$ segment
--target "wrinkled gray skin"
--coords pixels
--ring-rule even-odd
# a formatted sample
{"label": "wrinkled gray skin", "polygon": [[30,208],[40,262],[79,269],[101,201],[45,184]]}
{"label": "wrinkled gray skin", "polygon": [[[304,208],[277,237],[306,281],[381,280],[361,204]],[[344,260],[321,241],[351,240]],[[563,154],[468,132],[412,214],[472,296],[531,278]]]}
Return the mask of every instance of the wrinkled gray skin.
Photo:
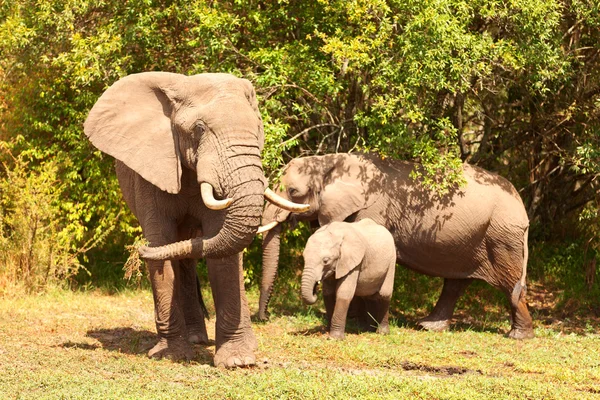
{"label": "wrinkled gray skin", "polygon": [[[311,209],[305,213],[293,214],[267,206],[264,211],[262,224],[299,220],[316,221],[322,226],[334,221],[358,221],[367,217],[386,227],[394,236],[398,263],[424,274],[445,278],[441,296],[431,314],[418,322],[421,327],[432,330],[443,330],[448,328],[458,299],[473,279],[483,280],[504,292],[510,301],[512,328],[508,335],[512,338],[528,338],[533,336],[532,321],[526,305],[526,269],[528,254],[527,240],[529,223],[522,201],[513,186],[504,178],[474,166],[464,165],[464,176],[468,184],[440,197],[418,184],[409,176],[416,164],[386,159],[382,160],[374,155],[332,154],[294,159],[287,165],[282,176],[279,194],[297,202],[310,203]],[[266,310],[278,264],[280,223],[263,236],[263,274],[258,318],[267,319]]]}
{"label": "wrinkled gray skin", "polygon": [[[216,309],[216,344],[215,365],[229,367],[254,364],[257,344],[251,328],[248,308],[242,280],[242,250],[253,240],[262,215],[265,184],[260,157],[264,139],[262,125],[253,88],[250,82],[225,74],[205,74],[190,76],[161,72],[147,72],[128,76],[113,84],[100,98],[90,112],[84,126],[86,134],[95,146],[116,159],[116,172],[125,200],[138,220],[150,247],[140,248],[140,254],[146,258],[154,296],[156,327],[160,341],[147,353],[151,358],[192,359],[195,355],[190,343],[207,343],[208,339],[196,283],[196,259],[202,257],[207,258],[208,272]],[[212,184],[214,199],[232,198],[231,206],[222,210],[207,209],[200,194],[200,185],[203,181]],[[169,251],[168,258],[154,248],[166,245]],[[191,240],[200,233],[204,235]]]}
{"label": "wrinkled gray skin", "polygon": [[302,297],[305,303],[313,304],[317,301],[316,290],[317,283],[322,281],[324,301],[327,313],[329,336],[335,339],[343,339],[349,305],[355,296],[363,300],[364,308],[358,315],[364,328],[376,327],[377,332],[383,334],[389,333],[388,312],[393,289],[396,255],[393,236],[384,227],[367,218],[355,223],[341,222],[333,222],[317,230],[308,240],[303,253],[305,267],[302,274]]}

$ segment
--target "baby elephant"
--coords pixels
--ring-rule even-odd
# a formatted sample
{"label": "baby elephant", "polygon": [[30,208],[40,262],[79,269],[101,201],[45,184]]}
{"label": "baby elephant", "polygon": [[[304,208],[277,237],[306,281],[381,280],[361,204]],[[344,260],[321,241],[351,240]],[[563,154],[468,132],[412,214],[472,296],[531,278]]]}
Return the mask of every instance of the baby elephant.
{"label": "baby elephant", "polygon": [[313,305],[316,301],[316,285],[322,280],[325,307],[327,313],[329,336],[336,339],[343,339],[348,309],[355,295],[360,298],[355,303],[359,306],[358,315],[363,324],[372,327],[372,322],[377,323],[377,332],[384,334],[389,332],[388,314],[394,279],[396,256],[394,239],[388,230],[370,219],[364,219],[358,222],[333,222],[320,228],[308,240],[303,254],[305,265],[302,276],[302,296],[305,303]]}

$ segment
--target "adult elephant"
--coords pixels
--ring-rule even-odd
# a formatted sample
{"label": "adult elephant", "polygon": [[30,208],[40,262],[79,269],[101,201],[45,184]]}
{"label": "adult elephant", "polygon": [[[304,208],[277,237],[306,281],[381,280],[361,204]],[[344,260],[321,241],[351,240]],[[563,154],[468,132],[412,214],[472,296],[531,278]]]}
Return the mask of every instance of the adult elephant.
{"label": "adult elephant", "polygon": [[[254,364],[256,341],[251,329],[248,307],[242,282],[242,251],[252,240],[259,224],[264,204],[265,182],[260,157],[264,139],[262,124],[253,88],[249,81],[226,74],[203,74],[190,76],[161,72],[147,72],[123,77],[107,89],[92,108],[84,125],[85,133],[96,147],[116,159],[116,172],[124,198],[139,222],[150,247],[140,247],[141,256],[147,259],[154,300],[156,325],[159,341],[147,354],[153,358],[190,359],[195,355],[190,343],[207,342],[207,335],[197,287],[196,258],[207,257],[208,272],[216,309],[216,342],[215,365],[229,367]],[[201,231],[203,236],[195,237]]]}
{"label": "adult elephant", "polygon": [[512,185],[503,178],[477,167],[464,164],[463,168],[466,185],[441,196],[416,182],[410,175],[418,164],[380,158],[375,155],[331,154],[294,159],[287,165],[281,178],[280,195],[294,201],[310,203],[310,211],[294,214],[268,206],[264,210],[262,231],[270,229],[263,237],[263,273],[258,318],[267,319],[266,310],[278,264],[281,223],[290,220],[317,221],[322,226],[333,221],[357,221],[368,217],[385,227],[394,235],[398,263],[424,274],[445,278],[441,295],[431,314],[418,322],[421,327],[432,330],[442,330],[448,328],[457,300],[473,279],[481,279],[502,290],[510,300],[512,327],[509,336],[513,338],[528,338],[533,336],[532,322],[525,300],[526,288],[525,284],[528,253],[527,241],[529,221],[521,199]]}

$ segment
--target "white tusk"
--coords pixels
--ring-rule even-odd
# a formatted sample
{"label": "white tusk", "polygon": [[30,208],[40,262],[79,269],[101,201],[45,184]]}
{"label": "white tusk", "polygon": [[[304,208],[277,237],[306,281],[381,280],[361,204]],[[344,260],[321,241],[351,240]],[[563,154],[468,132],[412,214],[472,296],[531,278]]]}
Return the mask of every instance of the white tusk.
{"label": "white tusk", "polygon": [[212,185],[206,182],[203,182],[200,187],[201,191],[201,196],[204,203],[209,209],[216,210],[221,210],[227,208],[232,203],[233,199],[231,198],[220,200],[215,199],[213,193],[213,189]]}
{"label": "white tusk", "polygon": [[259,227],[257,231],[257,234],[260,234],[268,231],[272,229],[279,224],[278,223],[277,221],[273,221],[265,225]]}
{"label": "white tusk", "polygon": [[309,204],[300,204],[292,202],[280,196],[275,193],[269,188],[267,188],[264,194],[267,199],[272,203],[277,206],[281,208],[291,212],[295,212],[299,213],[307,211],[311,208]]}

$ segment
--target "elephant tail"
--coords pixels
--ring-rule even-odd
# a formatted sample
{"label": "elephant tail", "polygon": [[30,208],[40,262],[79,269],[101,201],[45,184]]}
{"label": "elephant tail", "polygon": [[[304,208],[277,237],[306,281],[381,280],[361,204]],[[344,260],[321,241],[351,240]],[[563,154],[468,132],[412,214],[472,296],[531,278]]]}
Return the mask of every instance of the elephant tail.
{"label": "elephant tail", "polygon": [[522,271],[520,280],[516,283],[513,289],[511,297],[511,302],[513,307],[517,307],[521,298],[526,295],[526,277],[527,273],[528,253],[528,239],[529,225],[524,229],[523,236],[523,248],[522,267]]}
{"label": "elephant tail", "polygon": [[198,276],[196,276],[196,286],[198,294],[198,297],[201,309],[203,312],[205,320],[209,318],[208,311],[204,302],[201,289],[200,281]]}

